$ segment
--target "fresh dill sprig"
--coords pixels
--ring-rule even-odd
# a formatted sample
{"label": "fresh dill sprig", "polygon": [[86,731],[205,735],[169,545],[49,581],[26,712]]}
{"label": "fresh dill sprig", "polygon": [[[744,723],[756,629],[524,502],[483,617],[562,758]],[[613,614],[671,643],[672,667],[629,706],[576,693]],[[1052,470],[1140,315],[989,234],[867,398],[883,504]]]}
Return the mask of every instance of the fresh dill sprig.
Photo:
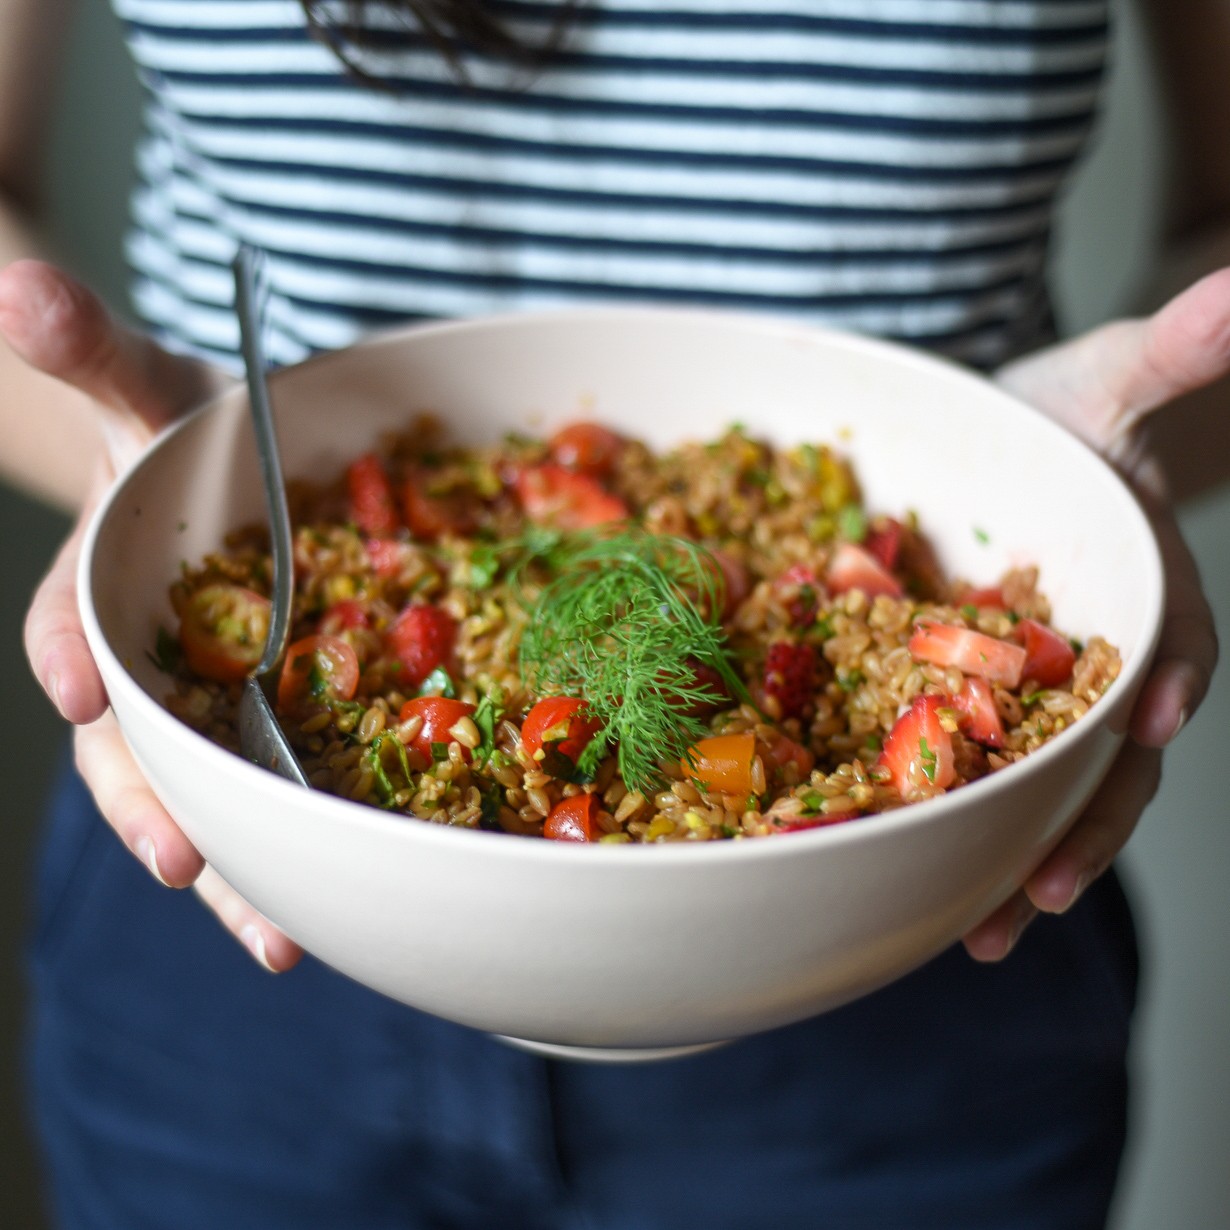
{"label": "fresh dill sprig", "polygon": [[584,700],[599,729],[577,763],[580,776],[591,776],[612,743],[617,745],[620,772],[629,787],[646,789],[661,780],[661,763],[682,758],[695,743],[710,732],[696,712],[723,698],[697,676],[698,663],[715,671],[732,696],[745,700],[747,692],[731,662],[720,620],[724,594],[722,571],[707,550],[690,540],[629,530],[612,535],[588,534],[561,539],[542,555],[553,576],[535,600],[519,649],[520,667],[526,685],[534,694],[575,696]]}

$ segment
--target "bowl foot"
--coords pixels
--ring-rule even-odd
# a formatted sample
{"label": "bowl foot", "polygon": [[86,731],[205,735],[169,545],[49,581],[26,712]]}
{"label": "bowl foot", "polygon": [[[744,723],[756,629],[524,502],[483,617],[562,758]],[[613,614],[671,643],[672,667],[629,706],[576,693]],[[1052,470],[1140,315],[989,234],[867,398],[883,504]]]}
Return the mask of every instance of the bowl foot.
{"label": "bowl foot", "polygon": [[593,1047],[539,1042],[495,1034],[500,1040],[515,1047],[552,1059],[596,1063],[635,1063],[654,1062],[685,1057],[725,1045],[725,1041],[662,1047]]}

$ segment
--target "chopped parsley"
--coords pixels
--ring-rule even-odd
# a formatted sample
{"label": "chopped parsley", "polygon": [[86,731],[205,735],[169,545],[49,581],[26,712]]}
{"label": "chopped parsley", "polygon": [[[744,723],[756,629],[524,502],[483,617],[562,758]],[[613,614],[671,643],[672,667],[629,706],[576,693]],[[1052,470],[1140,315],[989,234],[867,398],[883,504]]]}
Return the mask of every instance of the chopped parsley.
{"label": "chopped parsley", "polygon": [[442,667],[436,667],[423,681],[417,693],[418,697],[437,696],[452,699],[456,698],[456,688],[450,674]]}
{"label": "chopped parsley", "polygon": [[179,640],[164,626],[160,625],[157,631],[154,654],[145,654],[156,668],[164,673],[173,674],[179,668],[183,655]]}
{"label": "chopped parsley", "polygon": [[922,770],[928,781],[932,784],[936,783],[938,758],[936,753],[929,745],[925,737],[921,737],[919,746],[920,754],[919,760]]}
{"label": "chopped parsley", "polygon": [[850,503],[843,506],[837,513],[837,522],[839,531],[842,537],[851,543],[860,543],[865,540],[868,532],[868,524],[865,512],[861,506],[854,503]]}

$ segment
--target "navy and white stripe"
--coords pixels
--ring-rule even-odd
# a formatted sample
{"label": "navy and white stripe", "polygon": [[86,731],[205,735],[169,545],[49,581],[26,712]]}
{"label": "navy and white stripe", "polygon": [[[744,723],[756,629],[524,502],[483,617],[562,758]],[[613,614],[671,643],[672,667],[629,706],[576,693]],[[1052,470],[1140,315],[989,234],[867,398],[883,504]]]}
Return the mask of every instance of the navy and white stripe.
{"label": "navy and white stripe", "polygon": [[[576,9],[562,53],[526,87],[492,59],[467,54],[465,84],[412,29],[372,11],[380,45],[362,63],[393,89],[359,85],[310,34],[294,0],[114,0],[149,97],[130,251],[140,312],[170,341],[219,359],[235,350],[228,261],[240,237],[269,252],[276,361],[346,344],[365,328],[400,320],[608,301],[686,303],[772,311],[918,342],[986,366],[1034,342],[1048,324],[1044,266],[1054,196],[1089,133],[1106,52],[1108,0],[595,0]],[[559,12],[552,1],[492,0],[492,7],[530,40],[542,38]]]}

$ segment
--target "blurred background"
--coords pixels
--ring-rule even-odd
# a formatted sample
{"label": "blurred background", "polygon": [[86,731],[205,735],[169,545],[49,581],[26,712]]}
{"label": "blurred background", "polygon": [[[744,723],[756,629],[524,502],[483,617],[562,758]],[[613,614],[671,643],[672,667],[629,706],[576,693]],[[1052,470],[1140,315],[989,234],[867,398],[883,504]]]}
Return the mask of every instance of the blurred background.
{"label": "blurred background", "polygon": [[[1225,730],[1230,729],[1230,667],[1223,666],[1208,700],[1168,759],[1164,786],[1122,862],[1138,915],[1144,948],[1146,982],[1133,1055],[1137,1074],[1134,1131],[1113,1230],[1225,1230],[1230,1202],[1230,1169],[1225,1166],[1230,1120],[1230,911],[1224,886],[1230,867],[1230,819],[1220,797]],[[0,486],[0,692],[17,718],[0,744],[0,771],[8,830],[0,870],[0,1156],[7,1179],[0,1186],[0,1224],[22,1230],[42,1230],[35,1161],[22,1115],[17,1058],[21,1025],[21,944],[29,869],[41,800],[65,740],[59,723],[29,675],[19,639],[25,605],[67,524],[61,517]],[[1070,190],[1055,248],[1055,276],[1064,330],[1085,328],[1123,310],[1152,253],[1156,233],[1159,132],[1138,30],[1126,11],[1116,33],[1107,123]],[[80,4],[53,156],[52,240],[67,264],[123,310],[124,278],[118,240],[123,228],[131,143],[137,124],[138,94],[114,18],[103,3]],[[1185,509],[1183,521],[1202,568],[1224,647],[1230,643],[1230,491]]]}

